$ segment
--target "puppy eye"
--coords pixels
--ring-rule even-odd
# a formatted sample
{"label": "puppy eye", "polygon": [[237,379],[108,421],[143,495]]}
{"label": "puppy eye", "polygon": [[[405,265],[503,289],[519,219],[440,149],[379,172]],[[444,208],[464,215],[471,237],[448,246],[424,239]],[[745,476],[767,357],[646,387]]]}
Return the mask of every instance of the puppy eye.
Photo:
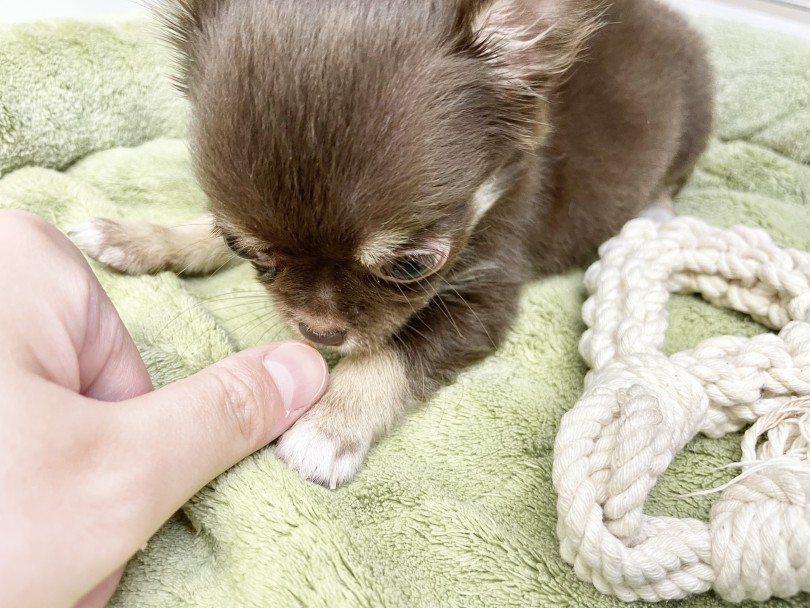
{"label": "puppy eye", "polygon": [[424,278],[432,274],[440,268],[444,261],[443,257],[437,254],[420,254],[418,255],[411,255],[400,258],[389,264],[381,268],[381,272],[384,277],[399,282],[409,282]]}
{"label": "puppy eye", "polygon": [[258,278],[260,282],[267,283],[271,282],[275,278],[277,274],[277,270],[275,266],[257,266],[256,269],[258,274]]}
{"label": "puppy eye", "polygon": [[223,236],[224,240],[229,249],[235,254],[240,257],[245,258],[249,257],[248,252],[241,246],[236,238],[229,236]]}

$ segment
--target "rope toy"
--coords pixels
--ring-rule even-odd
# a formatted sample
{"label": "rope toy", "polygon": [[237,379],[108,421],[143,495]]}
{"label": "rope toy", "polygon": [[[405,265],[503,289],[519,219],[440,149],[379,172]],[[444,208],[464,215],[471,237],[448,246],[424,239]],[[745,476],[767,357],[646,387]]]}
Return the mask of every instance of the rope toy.
{"label": "rope toy", "polygon": [[[582,397],[563,418],[555,443],[553,481],[558,494],[558,534],[563,558],[573,566],[578,577],[625,601],[680,599],[712,589],[726,600],[736,602],[789,596],[810,591],[810,253],[777,247],[763,230],[740,226],[722,230],[695,218],[680,217],[661,223],[641,218],[629,222],[618,236],[601,246],[599,260],[586,272],[585,283],[591,296],[582,307],[587,329],[580,342],[580,352],[590,367]],[[712,509],[709,522],[644,514],[643,506],[652,487],[674,458],[698,432],[716,438],[751,424],[742,441],[742,474],[726,485]],[[669,293],[699,293],[710,303],[743,312],[780,333],[746,338],[727,336],[708,339],[695,348],[667,357],[663,354]]]}

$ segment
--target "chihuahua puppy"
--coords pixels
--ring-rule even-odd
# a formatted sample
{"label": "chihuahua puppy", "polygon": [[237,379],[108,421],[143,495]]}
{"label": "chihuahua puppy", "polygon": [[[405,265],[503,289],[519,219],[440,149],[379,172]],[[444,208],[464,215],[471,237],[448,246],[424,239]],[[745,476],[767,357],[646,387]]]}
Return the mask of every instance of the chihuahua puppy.
{"label": "chihuahua puppy", "polygon": [[198,179],[210,202],[209,214],[195,226],[168,228],[99,218],[74,230],[73,237],[91,256],[124,272],[212,272],[235,254],[252,264],[283,318],[305,339],[343,352],[324,398],[278,441],[275,453],[303,477],[332,488],[353,478],[374,440],[390,428],[410,405],[423,401],[498,346],[515,315],[521,287],[533,278],[584,263],[622,224],[652,204],[666,205],[688,176],[705,145],[711,126],[711,77],[702,43],[678,15],[653,0],[169,0],[161,9],[183,61],[179,81],[194,110],[189,141]]}

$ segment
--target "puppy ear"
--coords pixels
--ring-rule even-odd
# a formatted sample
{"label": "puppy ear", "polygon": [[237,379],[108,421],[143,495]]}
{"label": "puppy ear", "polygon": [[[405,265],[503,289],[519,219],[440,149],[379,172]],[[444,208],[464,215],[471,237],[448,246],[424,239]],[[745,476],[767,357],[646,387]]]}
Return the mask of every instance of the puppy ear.
{"label": "puppy ear", "polygon": [[481,0],[467,5],[473,11],[469,19],[474,48],[480,56],[489,62],[509,84],[528,87],[538,93],[565,74],[578,59],[588,39],[600,26],[600,18],[606,6],[605,0]]}

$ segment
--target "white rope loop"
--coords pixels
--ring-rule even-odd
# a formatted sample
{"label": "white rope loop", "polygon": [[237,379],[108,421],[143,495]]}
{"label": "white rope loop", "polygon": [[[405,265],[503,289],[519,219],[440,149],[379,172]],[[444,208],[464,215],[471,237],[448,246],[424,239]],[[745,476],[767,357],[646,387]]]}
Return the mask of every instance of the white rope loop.
{"label": "white rope loop", "polygon": [[[745,227],[719,229],[694,218],[680,217],[660,225],[648,219],[635,219],[600,249],[600,260],[586,272],[585,283],[591,295],[582,308],[587,328],[580,343],[580,352],[590,367],[582,397],[563,418],[555,445],[553,481],[558,493],[558,531],[563,556],[582,579],[626,601],[678,599],[713,589],[730,601],[790,596],[810,588],[810,398],[795,398],[810,395],[810,254],[778,248],[764,231]],[[675,456],[699,432],[716,438],[754,423],[743,439],[744,472],[726,487],[713,508],[710,522],[647,515],[642,511],[649,492]],[[779,335],[765,334],[749,339],[728,336],[709,339],[693,349],[667,357],[662,353],[667,325],[667,304],[670,292],[700,293],[711,303],[744,312],[773,329],[783,328]]]}

